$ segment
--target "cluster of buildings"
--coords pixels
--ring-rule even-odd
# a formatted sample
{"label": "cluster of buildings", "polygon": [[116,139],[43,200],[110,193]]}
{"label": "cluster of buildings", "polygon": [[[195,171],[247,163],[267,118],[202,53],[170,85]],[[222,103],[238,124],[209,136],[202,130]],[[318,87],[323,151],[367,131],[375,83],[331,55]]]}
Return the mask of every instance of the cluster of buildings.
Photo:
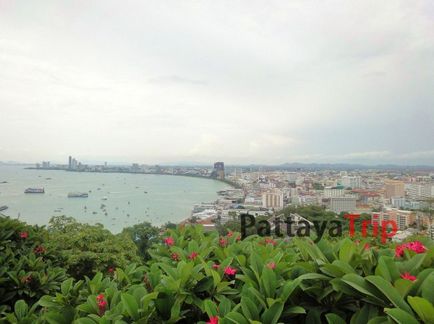
{"label": "cluster of buildings", "polygon": [[329,170],[325,169],[309,170],[264,169],[260,167],[225,167],[224,162],[215,162],[213,166],[167,166],[136,164],[126,166],[106,165],[87,165],[70,156],[66,165],[53,165],[45,161],[36,166],[42,169],[59,169],[71,171],[94,172],[117,172],[178,175],[212,178],[228,182],[232,188],[218,192],[218,199],[214,202],[206,202],[194,206],[191,219],[212,227],[216,220],[223,223],[230,220],[236,220],[241,213],[248,213],[258,216],[272,216],[287,206],[302,206],[311,205],[320,206],[338,215],[342,213],[363,213],[374,215],[381,220],[396,220],[400,230],[411,228],[430,230],[432,215],[426,211],[434,208],[434,172],[423,171],[362,169],[354,170]]}
{"label": "cluster of buildings", "polygon": [[[326,170],[293,171],[281,170],[267,170],[244,168],[231,168],[226,173],[226,179],[238,188],[219,192],[219,197],[215,203],[206,207],[207,212],[197,214],[198,218],[202,219],[203,223],[212,223],[206,213],[222,222],[236,219],[239,214],[248,212],[253,215],[274,215],[287,206],[302,206],[311,205],[320,206],[338,215],[344,213],[368,214],[380,220],[395,220],[400,231],[405,231],[412,228],[416,231],[423,232],[434,236],[434,226],[430,230],[430,225],[434,223],[428,210],[434,209],[434,173],[413,171],[355,170],[348,171]],[[201,209],[196,205],[196,211]]]}

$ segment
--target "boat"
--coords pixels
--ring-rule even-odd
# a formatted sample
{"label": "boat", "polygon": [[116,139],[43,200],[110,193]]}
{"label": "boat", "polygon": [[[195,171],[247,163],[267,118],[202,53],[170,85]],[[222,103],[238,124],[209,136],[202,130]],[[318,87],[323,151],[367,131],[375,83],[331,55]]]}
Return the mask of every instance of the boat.
{"label": "boat", "polygon": [[0,211],[4,211],[4,210],[8,209],[8,206],[4,205],[2,206],[0,206]]}
{"label": "boat", "polygon": [[69,193],[68,194],[68,198],[86,198],[88,197],[88,193],[82,192],[71,192]]}
{"label": "boat", "polygon": [[102,197],[102,200],[108,200],[108,198],[109,197],[106,196]]}
{"label": "boat", "polygon": [[44,188],[29,188],[25,189],[24,193],[45,193],[45,192]]}

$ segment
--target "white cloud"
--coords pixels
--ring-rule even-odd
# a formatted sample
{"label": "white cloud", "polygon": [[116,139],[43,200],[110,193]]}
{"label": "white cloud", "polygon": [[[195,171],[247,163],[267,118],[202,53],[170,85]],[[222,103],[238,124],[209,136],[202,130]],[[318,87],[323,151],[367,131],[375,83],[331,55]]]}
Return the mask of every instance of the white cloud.
{"label": "white cloud", "polygon": [[370,161],[409,163],[434,163],[433,155],[407,152],[431,152],[434,138],[434,74],[434,9],[431,1],[359,2],[263,1],[144,2],[136,0],[121,4],[115,1],[75,2],[5,0],[0,2],[0,145],[4,148],[0,159],[33,161],[43,159],[62,159],[62,155],[72,154],[78,157],[154,163],[182,160],[278,163],[297,160]]}

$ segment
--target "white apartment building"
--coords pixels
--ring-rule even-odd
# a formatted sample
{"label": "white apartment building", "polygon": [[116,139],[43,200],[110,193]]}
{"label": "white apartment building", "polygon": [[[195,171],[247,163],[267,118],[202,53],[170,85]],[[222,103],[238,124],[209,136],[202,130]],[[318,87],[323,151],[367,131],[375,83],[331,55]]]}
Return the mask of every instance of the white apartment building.
{"label": "white apartment building", "polygon": [[430,183],[410,183],[407,188],[408,188],[408,194],[409,198],[414,199],[412,200],[426,199],[434,197],[434,184]]}
{"label": "white apartment building", "polygon": [[361,177],[359,176],[343,176],[341,179],[341,184],[345,187],[349,187],[353,189],[356,188],[361,188]]}
{"label": "white apartment building", "polygon": [[323,192],[324,198],[341,197],[343,197],[345,192],[344,189],[331,187],[325,187]]}
{"label": "white apartment building", "polygon": [[262,207],[267,208],[282,209],[284,206],[283,197],[283,193],[279,190],[273,190],[275,191],[270,191],[262,193]]}
{"label": "white apartment building", "polygon": [[354,197],[331,197],[329,203],[329,209],[334,212],[336,213],[345,212],[352,212],[356,210],[356,198]]}

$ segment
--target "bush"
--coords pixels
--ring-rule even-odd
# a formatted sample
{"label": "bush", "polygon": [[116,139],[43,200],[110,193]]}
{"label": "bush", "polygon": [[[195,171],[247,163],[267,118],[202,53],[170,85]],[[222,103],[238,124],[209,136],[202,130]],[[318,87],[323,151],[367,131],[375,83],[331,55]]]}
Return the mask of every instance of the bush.
{"label": "bush", "polygon": [[148,252],[151,258],[145,265],[131,263],[124,267],[116,269],[112,275],[96,274],[77,281],[71,278],[63,282],[58,293],[50,292],[36,303],[28,305],[20,301],[15,304],[15,309],[4,313],[3,318],[12,322],[22,319],[42,323],[133,323],[243,323],[286,323],[290,322],[311,323],[414,323],[434,321],[434,297],[432,289],[434,285],[434,249],[432,241],[421,242],[408,242],[395,246],[368,246],[366,241],[355,242],[347,238],[337,241],[321,240],[316,246],[310,238],[278,239],[251,236],[241,241],[238,233],[230,232],[221,237],[217,232],[203,232],[201,226],[188,226],[167,230]]}

